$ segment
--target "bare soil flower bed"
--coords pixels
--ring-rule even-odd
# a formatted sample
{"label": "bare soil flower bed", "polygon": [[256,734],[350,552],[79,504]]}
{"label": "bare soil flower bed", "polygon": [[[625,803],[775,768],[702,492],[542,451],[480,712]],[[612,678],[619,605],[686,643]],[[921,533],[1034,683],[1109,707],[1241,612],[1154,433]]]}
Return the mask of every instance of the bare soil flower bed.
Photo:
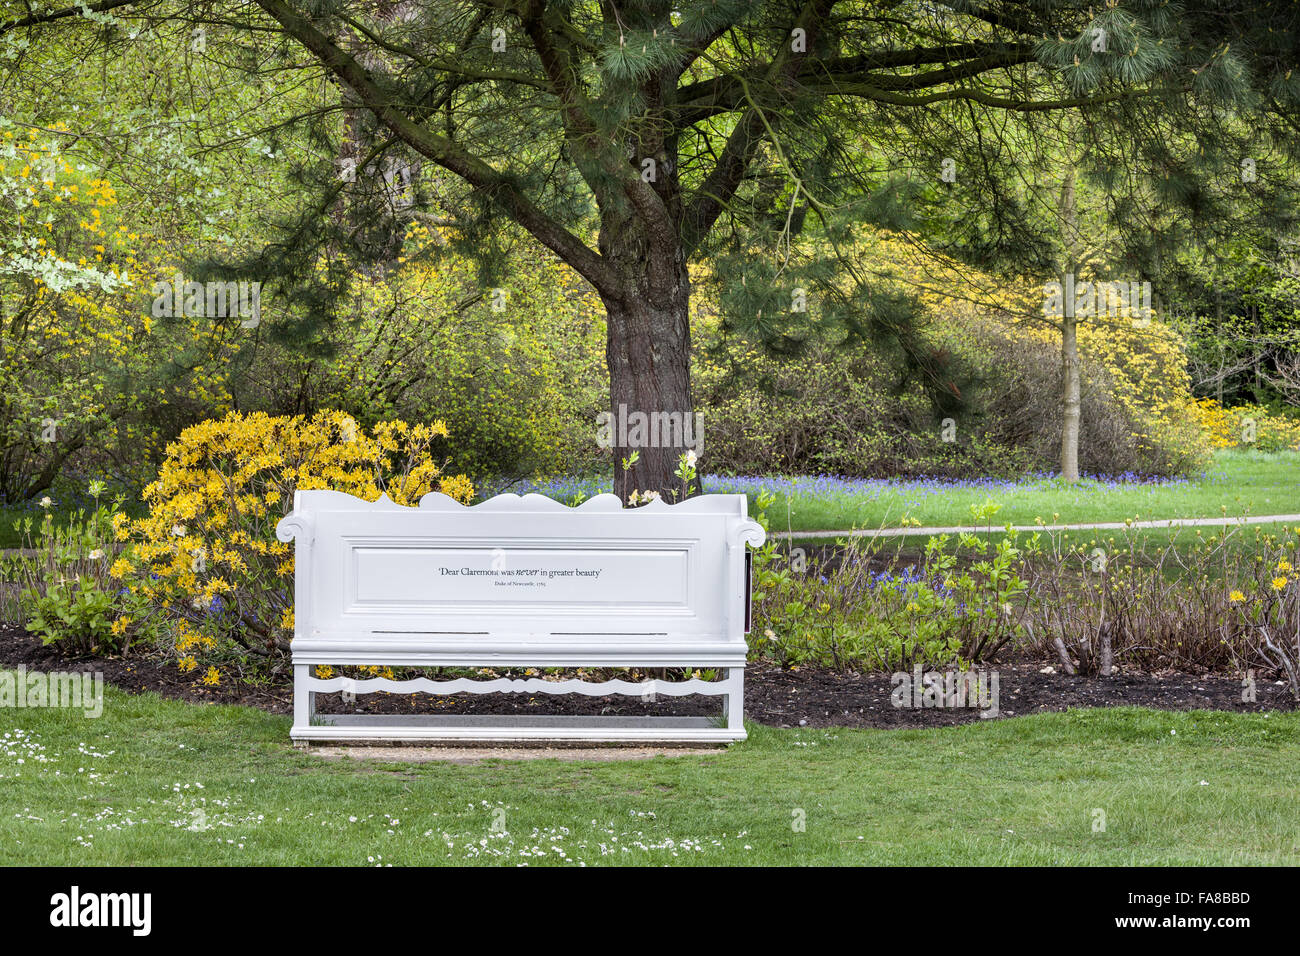
{"label": "bare soil flower bed", "polygon": [[[1243,702],[1240,676],[1121,672],[1107,679],[1043,672],[1047,662],[1025,661],[998,665],[1000,718],[1079,707],[1140,706],[1170,710],[1210,709],[1242,712],[1287,711],[1297,708],[1284,686],[1257,674],[1255,702]],[[770,726],[913,728],[954,725],[982,719],[977,708],[895,708],[891,700],[893,685],[889,674],[855,675],[805,668],[788,672],[767,664],[747,668],[745,703],[746,718]],[[0,667],[12,669],[24,664],[28,670],[101,672],[106,682],[131,693],[155,692],[162,696],[191,702],[241,704],[285,715],[292,711],[292,696],[288,680],[265,686],[226,682],[214,687],[205,686],[192,674],[181,674],[175,663],[148,656],[67,658],[19,628],[0,624]],[[636,698],[513,694],[431,696],[376,694],[359,697],[355,705],[345,705],[336,694],[318,696],[318,712],[508,714],[699,715],[717,713],[718,700],[696,696],[644,702]]]}

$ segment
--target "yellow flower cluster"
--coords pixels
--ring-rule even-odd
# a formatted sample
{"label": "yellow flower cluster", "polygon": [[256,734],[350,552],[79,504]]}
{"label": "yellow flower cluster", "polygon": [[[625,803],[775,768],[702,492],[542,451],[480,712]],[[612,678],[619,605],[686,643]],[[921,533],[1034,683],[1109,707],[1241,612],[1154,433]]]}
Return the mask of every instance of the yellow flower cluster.
{"label": "yellow flower cluster", "polygon": [[272,657],[286,649],[293,630],[292,587],[294,562],[290,546],[275,538],[275,525],[291,508],[296,489],[330,489],[373,501],[385,492],[396,504],[415,505],[424,494],[437,490],[465,503],[475,494],[472,482],[463,475],[443,476],[434,455],[434,441],[447,437],[447,428],[440,420],[427,425],[393,421],[379,423],[369,433],[344,412],[326,411],[309,418],[234,413],[187,428],[168,449],[158,477],[142,494],[150,510],[145,517],[121,525],[118,534],[132,543],[130,551],[113,564],[111,574],[130,583],[175,622],[175,648],[183,670],[193,670],[195,653],[227,650],[230,639],[258,650],[257,659]]}
{"label": "yellow flower cluster", "polygon": [[1225,408],[1213,399],[1205,398],[1196,403],[1196,413],[1214,448],[1243,448],[1256,447],[1265,452],[1284,449],[1300,450],[1300,422],[1270,413],[1265,407],[1247,405]]}

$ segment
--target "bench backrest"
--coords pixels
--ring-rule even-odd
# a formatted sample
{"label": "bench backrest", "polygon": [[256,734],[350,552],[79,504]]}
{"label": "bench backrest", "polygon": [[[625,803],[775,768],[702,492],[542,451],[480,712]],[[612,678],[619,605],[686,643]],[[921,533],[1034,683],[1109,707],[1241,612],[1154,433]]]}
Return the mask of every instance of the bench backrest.
{"label": "bench backrest", "polygon": [[457,650],[464,655],[528,656],[525,650],[577,662],[586,649],[606,651],[599,664],[622,650],[633,656],[650,646],[662,650],[727,646],[743,655],[747,592],[745,545],[759,546],[765,538],[760,525],[749,519],[744,495],[705,495],[670,506],[661,502],[626,510],[615,495],[600,495],[572,509],[541,495],[502,495],[475,506],[465,506],[442,494],[425,495],[417,509],[396,505],[384,496],[372,504],[336,491],[296,492],[293,511],[276,528],[281,541],[296,539],[295,653],[339,647]]}

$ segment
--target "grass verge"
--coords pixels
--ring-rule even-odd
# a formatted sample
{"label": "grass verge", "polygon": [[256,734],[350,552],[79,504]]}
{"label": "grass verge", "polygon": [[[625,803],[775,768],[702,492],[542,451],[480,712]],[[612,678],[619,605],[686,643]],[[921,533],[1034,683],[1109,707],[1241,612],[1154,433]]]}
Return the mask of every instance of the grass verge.
{"label": "grass verge", "polygon": [[[1134,517],[1142,520],[1276,514],[1300,514],[1300,453],[1289,452],[1266,455],[1252,452],[1221,451],[1205,474],[1191,479],[1155,483],[1085,480],[1074,486],[1053,479],[963,482],[930,481],[846,482],[835,480],[801,479],[778,494],[768,513],[774,531],[808,531],[859,528],[899,527],[904,515],[926,527],[971,525],[971,508],[992,500],[1002,506],[995,519],[1000,524],[1030,525],[1040,518],[1045,522],[1062,524],[1119,521]],[[717,490],[733,490],[724,479]]]}
{"label": "grass verge", "polygon": [[3,710],[0,728],[0,839],[10,863],[67,865],[492,864],[1063,864],[1300,864],[1300,818],[1291,807],[1300,782],[1300,714],[1162,713],[1138,709],[1082,710],[918,731],[778,730],[753,725],[749,741],[716,754],[607,762],[522,761],[459,765],[337,760],[296,752],[288,744],[289,719],[246,708],[187,704],[107,690],[103,717],[92,721],[70,710]]}

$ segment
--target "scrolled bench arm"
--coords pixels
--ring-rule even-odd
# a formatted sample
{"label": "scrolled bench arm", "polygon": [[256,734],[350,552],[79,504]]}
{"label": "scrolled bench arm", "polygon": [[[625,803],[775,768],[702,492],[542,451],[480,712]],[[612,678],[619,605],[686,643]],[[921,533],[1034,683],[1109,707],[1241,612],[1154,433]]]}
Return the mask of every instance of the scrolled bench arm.
{"label": "scrolled bench arm", "polygon": [[299,503],[299,493],[295,492],[293,510],[279,521],[276,526],[276,536],[279,541],[286,543],[298,539],[300,545],[311,545],[314,531],[314,523],[310,514],[302,510]]}
{"label": "scrolled bench arm", "polygon": [[292,513],[279,521],[276,526],[276,537],[282,542],[289,543],[295,539],[310,540],[313,522],[306,516]]}
{"label": "scrolled bench arm", "polygon": [[759,523],[751,519],[746,519],[738,523],[736,531],[736,538],[738,542],[756,549],[762,546],[766,540],[767,534]]}

